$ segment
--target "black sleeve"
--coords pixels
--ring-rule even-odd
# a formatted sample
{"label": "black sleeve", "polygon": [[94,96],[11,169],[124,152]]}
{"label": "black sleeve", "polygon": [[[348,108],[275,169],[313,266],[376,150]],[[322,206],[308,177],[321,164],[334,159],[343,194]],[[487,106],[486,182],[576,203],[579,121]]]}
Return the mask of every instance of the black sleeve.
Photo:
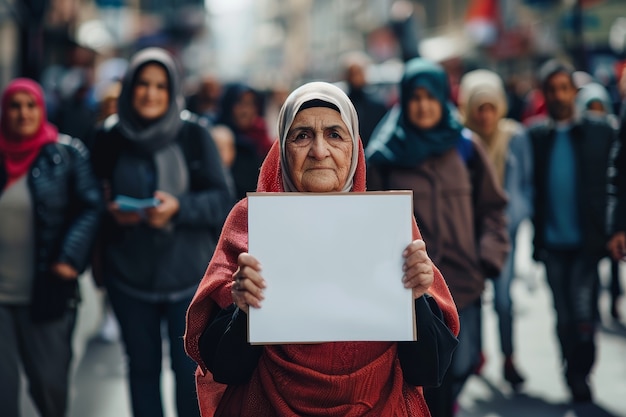
{"label": "black sleeve", "polygon": [[89,153],[82,143],[74,138],[71,145],[67,147],[68,153],[72,154],[71,162],[72,172],[70,176],[71,184],[71,197],[74,216],[62,244],[58,261],[71,263],[80,273],[84,271],[88,265],[92,247],[95,241],[100,219],[100,215],[104,208],[101,192],[97,182],[93,174],[89,160]]}
{"label": "black sleeve", "polygon": [[204,331],[199,340],[199,351],[202,359],[216,382],[229,385],[239,385],[248,382],[257,365],[260,356],[263,351],[263,345],[250,345],[247,341],[247,315],[233,304],[227,308],[220,310]]}
{"label": "black sleeve", "polygon": [[458,344],[458,340],[444,322],[443,315],[434,298],[426,295],[415,300],[416,319],[418,332],[418,340],[411,342],[398,342],[398,355],[403,373],[404,379],[407,383],[415,386],[436,387],[440,386],[452,359],[453,354]]}

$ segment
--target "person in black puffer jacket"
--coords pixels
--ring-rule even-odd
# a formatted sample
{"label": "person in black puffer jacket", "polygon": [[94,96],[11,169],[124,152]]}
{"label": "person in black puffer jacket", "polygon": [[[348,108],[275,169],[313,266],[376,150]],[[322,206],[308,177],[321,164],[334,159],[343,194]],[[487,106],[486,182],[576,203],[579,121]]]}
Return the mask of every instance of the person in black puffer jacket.
{"label": "person in black puffer jacket", "polygon": [[[132,409],[135,417],[163,415],[160,382],[162,356],[161,324],[166,322],[171,362],[175,377],[178,416],[199,416],[194,381],[195,363],[185,355],[182,338],[185,327],[185,312],[212,255],[223,223],[234,201],[227,184],[219,154],[206,126],[198,123],[189,112],[183,111],[184,103],[175,61],[165,50],[150,47],[137,53],[131,60],[129,68],[122,81],[122,88],[118,101],[118,113],[109,117],[97,131],[93,144],[93,161],[95,174],[103,183],[108,206],[99,240],[102,257],[102,276],[114,311],[118,319],[128,359]],[[153,207],[131,210],[119,203],[119,199],[128,197],[155,203]]]}
{"label": "person in black puffer jacket", "polygon": [[5,415],[19,416],[20,361],[29,381],[31,395],[41,414],[47,416],[66,416],[70,365],[72,357],[72,335],[76,320],[76,309],[79,299],[77,277],[86,269],[97,230],[102,204],[100,189],[91,170],[88,153],[81,141],[59,133],[55,126],[47,122],[43,92],[40,85],[29,79],[16,79],[7,86],[2,96],[0,127],[0,341],[0,401]]}

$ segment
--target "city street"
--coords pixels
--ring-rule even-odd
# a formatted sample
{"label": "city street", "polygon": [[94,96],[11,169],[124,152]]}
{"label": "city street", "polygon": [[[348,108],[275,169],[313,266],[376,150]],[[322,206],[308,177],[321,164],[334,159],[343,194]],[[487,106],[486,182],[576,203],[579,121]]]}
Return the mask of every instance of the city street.
{"label": "city street", "polygon": [[[526,377],[526,384],[520,392],[513,393],[501,376],[501,357],[497,343],[496,320],[491,305],[489,289],[485,294],[484,313],[484,347],[487,361],[480,376],[472,376],[461,395],[459,417],[626,417],[626,325],[612,323],[608,314],[605,290],[601,297],[601,310],[604,323],[598,335],[598,356],[592,379],[595,404],[571,405],[567,389],[561,377],[550,294],[541,268],[530,260],[529,227],[525,224],[519,237],[518,276],[513,286],[516,320],[516,357],[520,370]],[[80,359],[76,369],[69,417],[131,417],[121,345],[88,338],[97,326],[98,309],[84,305],[77,335],[78,355]],[[174,417],[172,394],[172,376],[166,359],[163,366],[166,371],[163,376],[164,402],[169,417]],[[90,287],[85,301],[97,305],[98,297]],[[24,399],[25,417],[36,416],[29,401]],[[601,263],[601,277],[606,278],[608,263]],[[626,304],[621,303],[622,316],[626,315]],[[83,352],[80,340],[86,344]],[[626,274],[626,265],[621,266]]]}
{"label": "city street", "polygon": [[[480,376],[473,376],[462,392],[460,417],[626,417],[626,327],[624,323],[625,303],[621,305],[622,323],[614,323],[609,313],[608,292],[602,288],[600,307],[603,323],[597,337],[598,353],[591,380],[595,404],[573,405],[569,403],[569,393],[560,371],[560,354],[556,335],[554,331],[554,316],[550,290],[544,277],[542,268],[530,260],[530,248],[527,226],[517,242],[521,245],[518,260],[518,275],[513,285],[516,361],[527,380],[523,388],[518,394],[513,392],[502,376],[502,358],[499,348],[496,317],[492,307],[490,291],[485,294],[483,323],[484,343],[487,361]],[[609,261],[604,259],[599,266],[603,283],[608,276]],[[622,264],[621,283],[625,284],[626,265]]]}

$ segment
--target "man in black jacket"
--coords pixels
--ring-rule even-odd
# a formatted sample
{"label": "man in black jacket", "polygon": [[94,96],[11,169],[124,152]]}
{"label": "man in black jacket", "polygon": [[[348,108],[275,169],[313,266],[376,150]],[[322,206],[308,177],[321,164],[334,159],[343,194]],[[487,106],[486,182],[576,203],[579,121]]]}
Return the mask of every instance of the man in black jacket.
{"label": "man in black jacket", "polygon": [[606,255],[606,233],[607,181],[611,150],[615,140],[614,129],[602,120],[575,114],[575,100],[577,91],[572,78],[573,68],[562,62],[551,60],[540,69],[539,76],[549,115],[546,120],[538,121],[530,127],[529,132],[533,147],[535,174],[534,257],[544,263],[548,282],[552,290],[557,322],[557,331],[564,363],[565,377],[575,402],[591,402],[592,395],[588,380],[595,358],[595,330],[597,318],[597,291],[599,279],[597,269],[599,260]]}

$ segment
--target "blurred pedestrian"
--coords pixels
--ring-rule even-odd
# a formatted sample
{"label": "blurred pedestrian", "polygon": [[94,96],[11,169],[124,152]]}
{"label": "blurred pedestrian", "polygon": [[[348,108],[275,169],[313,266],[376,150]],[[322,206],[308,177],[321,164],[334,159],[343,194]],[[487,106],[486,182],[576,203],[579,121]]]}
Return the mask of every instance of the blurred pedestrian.
{"label": "blurred pedestrian", "polygon": [[205,119],[211,124],[215,123],[220,111],[220,100],[222,93],[222,85],[220,80],[217,76],[210,74],[205,74],[201,79],[198,86],[197,91],[190,95],[187,100],[187,109]]}
{"label": "blurred pedestrian", "polygon": [[497,181],[506,193],[508,199],[506,212],[508,233],[511,249],[501,274],[493,280],[494,294],[494,305],[499,321],[500,346],[504,356],[503,367],[503,377],[515,388],[525,381],[514,364],[513,323],[513,303],[510,290],[515,273],[514,265],[517,230],[522,221],[530,217],[532,213],[533,188],[532,183],[532,152],[530,142],[525,130],[521,124],[505,117],[507,113],[507,98],[502,80],[497,73],[486,70],[476,70],[466,74],[461,81],[459,97],[460,110],[464,117],[465,125],[480,138],[495,169]]}
{"label": "blurred pedestrian", "polygon": [[81,67],[76,66],[69,69],[65,72],[59,83],[59,91],[61,99],[58,105],[53,122],[57,125],[60,132],[84,140],[92,133],[92,129],[97,119],[97,106],[94,97],[94,88],[92,80],[91,70]]}
{"label": "blurred pedestrian", "polygon": [[456,110],[449,101],[450,88],[447,75],[441,66],[419,57],[407,62],[400,86],[400,104],[392,108],[377,127],[366,150],[368,161],[368,190],[412,189],[414,193],[414,213],[434,263],[441,269],[458,308],[461,324],[459,344],[441,388],[427,388],[424,393],[433,417],[448,417],[454,414],[455,402],[466,380],[473,372],[480,358],[481,298],[487,277],[496,277],[503,267],[509,248],[504,214],[506,200],[495,172],[482,145],[456,118]]}
{"label": "blurred pedestrian", "polygon": [[596,117],[604,119],[617,131],[619,127],[619,121],[614,111],[610,96],[605,87],[598,83],[592,81],[578,88],[576,99],[576,111],[589,117]]}
{"label": "blurred pedestrian", "polygon": [[199,415],[193,376],[195,365],[185,354],[182,339],[184,331],[186,309],[198,285],[198,276],[205,270],[207,257],[211,257],[225,217],[232,204],[218,152],[206,127],[189,118],[189,112],[182,112],[184,105],[176,63],[166,51],[158,48],[147,48],[135,54],[123,79],[117,114],[112,120],[107,119],[97,132],[94,144],[94,168],[106,191],[108,208],[101,237],[103,277],[112,306],[120,324],[128,365],[131,404],[134,416],[163,417],[161,393],[162,329],[167,332],[171,365],[175,375],[176,407],[179,417]]}
{"label": "blurred pedestrian", "polygon": [[522,78],[522,77],[515,74],[510,74],[505,81],[505,90],[507,98],[507,113],[506,117],[517,121],[521,121],[521,119],[524,107],[524,102],[522,90],[523,90],[525,83]]}
{"label": "blurred pedestrian", "polygon": [[623,262],[626,258],[626,216],[622,214],[626,212],[626,117],[622,117],[619,132],[619,140],[617,157],[614,161],[615,173],[615,178],[614,182],[616,199],[616,207],[612,214],[610,225],[612,226],[611,234],[611,238],[608,243],[608,248],[613,259]]}
{"label": "blurred pedestrian", "polygon": [[360,122],[360,136],[364,146],[366,148],[372,133],[377,125],[386,113],[387,109],[384,103],[372,94],[369,90],[366,75],[367,65],[369,61],[367,56],[359,52],[354,52],[345,56],[343,64],[344,78],[347,84],[347,95],[353,103],[357,111]]}
{"label": "blurred pedestrian", "polygon": [[121,90],[122,85],[120,81],[111,81],[109,85],[103,88],[102,94],[99,100],[98,105],[98,114],[96,122],[101,123],[110,116],[117,113],[117,103]]}
{"label": "blurred pedestrian", "polygon": [[[586,113],[588,117],[598,117],[606,120],[617,132],[619,128],[619,121],[613,110],[613,106],[611,98],[607,90],[602,84],[591,82],[578,89],[576,103],[577,111],[581,113]],[[611,258],[610,265],[610,277],[609,286],[610,304],[609,311],[612,318],[616,320],[620,320],[619,307],[619,301],[623,293],[620,275],[620,265],[619,260]],[[617,203],[616,199],[614,179],[612,175],[609,193],[609,216],[608,233],[612,233],[613,227],[612,223],[615,212]],[[614,151],[613,160],[618,152],[618,143],[616,142]]]}
{"label": "blurred pedestrian", "polygon": [[261,98],[257,91],[249,86],[239,83],[234,83],[226,86],[220,104],[220,114],[216,122],[230,128],[235,136],[236,155],[231,170],[235,185],[238,199],[244,198],[247,192],[255,191],[260,167],[265,156],[272,144],[261,110]]}
{"label": "blurred pedestrian", "polygon": [[535,197],[534,202],[534,248],[533,257],[545,265],[547,281],[551,287],[556,315],[556,329],[561,348],[565,378],[575,402],[589,402],[593,400],[588,378],[594,364],[596,351],[595,337],[597,317],[598,262],[606,253],[607,195],[610,155],[615,139],[614,129],[604,120],[576,114],[575,103],[577,91],[573,78],[574,70],[569,64],[551,59],[540,68],[539,78],[549,116],[528,128],[533,147]]}
{"label": "blurred pedestrian", "polygon": [[48,122],[42,89],[34,80],[20,78],[10,82],[2,94],[0,125],[0,340],[0,402],[3,416],[19,416],[21,378],[20,367],[25,371],[34,404],[42,416],[61,417],[67,414],[70,364],[72,357],[72,339],[79,299],[77,279],[87,266],[97,229],[102,203],[100,191],[90,166],[88,152],[80,140],[59,134],[57,128]]}
{"label": "blurred pedestrian", "polygon": [[524,104],[521,118],[521,122],[526,125],[529,125],[533,123],[537,120],[543,119],[547,113],[545,98],[541,89],[536,86],[536,79],[534,79],[533,85],[526,93],[524,97]]}
{"label": "blurred pedestrian", "polygon": [[[204,416],[253,416],[257,417],[330,415],[351,416],[429,416],[420,385],[427,380],[436,384],[450,361],[450,344],[441,344],[436,332],[448,335],[446,339],[456,345],[454,334],[458,332],[458,319],[451,296],[440,273],[429,258],[417,227],[413,222],[413,239],[404,252],[405,277],[389,284],[412,289],[415,304],[419,337],[417,342],[371,342],[353,341],[307,344],[276,344],[253,346],[247,343],[246,319],[249,309],[260,308],[264,289],[272,284],[269,277],[263,277],[258,260],[248,253],[248,199],[239,202],[229,215],[217,249],[188,312],[185,341],[188,353],[200,364],[197,373],[198,392]],[[331,83],[313,82],[296,89],[285,102],[279,118],[280,139],[273,147],[261,168],[258,192],[292,192],[341,193],[365,191],[365,161],[358,135],[358,119],[355,109],[343,91]],[[421,354],[413,349],[421,344],[430,347]],[[224,359],[230,356],[234,359],[226,366]],[[227,325],[221,328],[219,317]],[[325,262],[318,256],[315,262]],[[429,370],[434,370],[431,380]]]}

